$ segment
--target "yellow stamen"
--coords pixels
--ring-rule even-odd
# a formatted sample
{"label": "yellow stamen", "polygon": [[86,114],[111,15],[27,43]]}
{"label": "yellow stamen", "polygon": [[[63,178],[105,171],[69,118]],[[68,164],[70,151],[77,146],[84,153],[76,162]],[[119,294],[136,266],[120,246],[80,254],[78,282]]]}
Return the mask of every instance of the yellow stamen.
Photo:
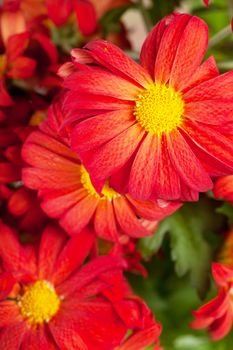
{"label": "yellow stamen", "polygon": [[183,120],[184,106],[184,102],[181,93],[176,91],[171,87],[166,86],[161,84],[151,84],[148,88],[141,93],[135,103],[134,112],[135,117],[139,124],[148,132],[152,134],[160,135],[163,133],[168,133],[175,129],[182,124]]}
{"label": "yellow stamen", "polygon": [[21,315],[32,325],[41,324],[45,322],[49,322],[54,315],[56,314],[59,309],[60,305],[60,299],[55,290],[53,286],[50,282],[43,280],[39,280],[31,285],[26,287],[24,294],[19,298],[18,305],[20,309]]}
{"label": "yellow stamen", "polygon": [[87,191],[89,194],[94,196],[99,199],[104,200],[111,200],[120,196],[120,194],[115,191],[109,186],[108,181],[105,184],[102,190],[101,195],[98,194],[95,189],[91,181],[89,174],[83,165],[81,167],[81,182],[83,186]]}

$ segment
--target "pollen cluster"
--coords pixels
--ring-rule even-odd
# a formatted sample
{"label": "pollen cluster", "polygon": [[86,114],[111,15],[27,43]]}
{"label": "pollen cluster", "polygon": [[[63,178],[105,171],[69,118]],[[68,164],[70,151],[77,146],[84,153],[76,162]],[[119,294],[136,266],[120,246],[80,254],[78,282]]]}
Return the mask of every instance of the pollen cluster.
{"label": "pollen cluster", "polygon": [[87,191],[90,195],[92,195],[101,200],[106,200],[106,199],[111,201],[111,200],[120,196],[120,194],[115,191],[109,186],[108,182],[106,182],[102,190],[101,195],[98,194],[95,189],[91,181],[89,173],[87,171],[83,165],[81,167],[81,182],[83,186]]}
{"label": "pollen cluster", "polygon": [[184,107],[184,102],[182,98],[181,93],[176,91],[171,87],[167,87],[166,85],[158,84],[151,84],[148,88],[141,93],[135,103],[134,112],[135,117],[139,124],[148,132],[152,134],[160,135],[164,133],[168,133],[182,124],[183,119]]}
{"label": "pollen cluster", "polygon": [[60,299],[51,283],[47,281],[43,280],[39,280],[31,285],[27,287],[24,293],[18,302],[18,305],[20,309],[21,315],[32,325],[41,324],[45,322],[49,322],[52,317],[56,314],[59,309],[60,305]]}

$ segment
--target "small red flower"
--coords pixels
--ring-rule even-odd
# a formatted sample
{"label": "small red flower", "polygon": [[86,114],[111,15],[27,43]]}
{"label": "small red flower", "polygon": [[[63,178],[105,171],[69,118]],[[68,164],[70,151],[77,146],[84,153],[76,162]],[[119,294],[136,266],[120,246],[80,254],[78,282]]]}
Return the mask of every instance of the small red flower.
{"label": "small red flower", "polygon": [[198,192],[204,192],[212,188],[212,177],[229,174],[233,172],[233,146],[224,128],[226,124],[232,130],[233,96],[232,88],[233,72],[219,75],[213,56],[202,63],[208,44],[208,27],[201,19],[186,14],[169,16],[158,23],[148,36],[141,50],[141,66],[128,57],[117,47],[105,41],[95,41],[87,44],[83,50],[76,50],[73,64],[77,69],[65,78],[64,87],[69,90],[64,103],[64,110],[67,117],[66,123],[72,122],[72,149],[76,151],[92,179],[96,189],[100,192],[106,180],[118,193],[129,193],[132,197],[142,200],[161,198],[167,200],[198,200]]}
{"label": "small red flower", "polygon": [[[58,218],[62,227],[71,235],[80,232],[83,228],[89,224],[93,225],[98,236],[105,239],[113,241],[127,242],[127,236],[136,238],[152,234],[156,227],[154,221],[160,220],[175,211],[181,204],[176,202],[170,203],[162,201],[154,202],[144,202],[134,199],[129,195],[121,195],[111,188],[107,181],[105,184],[100,195],[96,191],[88,173],[80,161],[76,153],[70,149],[68,136],[62,138],[58,132],[63,118],[58,101],[51,107],[49,118],[42,128],[45,132],[39,131],[31,134],[24,145],[22,154],[25,161],[33,167],[23,169],[23,181],[28,188],[39,190],[39,195],[43,200],[42,207],[47,214],[54,218]],[[147,226],[147,221],[143,220],[149,220],[154,222],[152,226]]]}
{"label": "small red flower", "polygon": [[150,311],[141,300],[133,295],[122,275],[124,263],[121,259],[107,256],[96,258],[82,266],[93,244],[93,234],[88,229],[70,239],[58,227],[50,226],[43,231],[39,247],[30,245],[21,245],[15,232],[0,222],[0,254],[1,260],[0,269],[1,273],[0,278],[1,283],[0,296],[0,343],[3,350],[31,349],[104,350],[110,350],[121,344],[128,330],[138,330],[155,326],[160,327],[155,322]]}
{"label": "small red flower", "polygon": [[233,298],[233,269],[225,266],[218,263],[213,263],[212,268],[213,276],[215,281],[218,288],[218,296],[205,305],[198,309],[197,311],[193,312],[195,319],[191,324],[192,328],[199,329],[208,328],[210,335],[213,340],[218,340],[226,336],[230,331],[232,327],[233,321],[233,312],[232,308]]}

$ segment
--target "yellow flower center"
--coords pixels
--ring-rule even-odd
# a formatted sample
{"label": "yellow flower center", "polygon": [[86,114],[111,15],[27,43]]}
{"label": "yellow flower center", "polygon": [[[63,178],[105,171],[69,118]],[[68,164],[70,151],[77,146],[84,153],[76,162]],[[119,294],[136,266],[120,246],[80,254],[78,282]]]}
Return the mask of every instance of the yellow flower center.
{"label": "yellow flower center", "polygon": [[183,119],[184,107],[184,102],[181,93],[176,91],[171,87],[166,86],[161,84],[151,84],[148,88],[141,93],[136,101],[134,109],[134,114],[136,119],[141,126],[148,132],[152,134],[160,135],[163,133],[168,133],[182,124]]}
{"label": "yellow flower center", "polygon": [[111,200],[120,196],[120,194],[115,191],[109,186],[108,182],[106,182],[102,190],[101,195],[98,194],[95,189],[91,181],[89,174],[83,165],[81,167],[81,182],[83,186],[87,191],[89,194],[94,196],[99,199],[104,200]]}
{"label": "yellow flower center", "polygon": [[24,293],[20,299],[19,298],[18,304],[22,316],[32,325],[41,324],[45,322],[49,322],[54,315],[56,314],[59,309],[60,305],[60,299],[55,290],[53,286],[47,281],[43,280],[39,280],[31,285],[27,287]]}

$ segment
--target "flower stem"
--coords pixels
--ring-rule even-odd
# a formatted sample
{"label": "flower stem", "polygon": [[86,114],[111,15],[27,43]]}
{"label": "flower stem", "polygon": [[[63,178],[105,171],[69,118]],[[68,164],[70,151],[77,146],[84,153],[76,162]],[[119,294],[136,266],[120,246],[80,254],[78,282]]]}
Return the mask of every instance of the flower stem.
{"label": "flower stem", "polygon": [[224,39],[231,34],[232,34],[232,30],[231,25],[229,25],[227,26],[220,31],[209,40],[209,48],[212,48],[217,45]]}
{"label": "flower stem", "polygon": [[152,29],[153,25],[152,21],[148,12],[144,5],[143,0],[138,0],[138,7],[141,12],[142,16],[144,20],[145,25],[148,32]]}

